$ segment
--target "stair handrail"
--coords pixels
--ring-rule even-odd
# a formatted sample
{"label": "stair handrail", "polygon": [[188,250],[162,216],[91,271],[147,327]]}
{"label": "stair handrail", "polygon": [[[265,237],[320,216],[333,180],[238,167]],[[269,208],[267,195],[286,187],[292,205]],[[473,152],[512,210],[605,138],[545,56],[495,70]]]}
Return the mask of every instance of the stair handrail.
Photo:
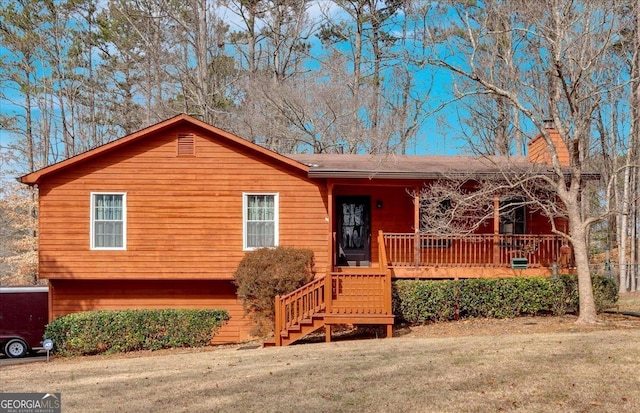
{"label": "stair handrail", "polygon": [[275,324],[274,329],[276,345],[280,345],[279,341],[281,332],[285,331],[290,327],[299,323],[303,320],[311,318],[314,315],[323,311],[326,305],[326,299],[327,293],[326,289],[325,276],[321,276],[290,293],[283,296],[276,296],[275,303]]}
{"label": "stair handrail", "polygon": [[379,258],[379,262],[380,270],[384,272],[386,276],[384,288],[385,288],[385,310],[387,314],[392,314],[392,287],[391,272],[388,266],[388,260],[386,252],[386,248],[383,231],[379,230],[378,238]]}

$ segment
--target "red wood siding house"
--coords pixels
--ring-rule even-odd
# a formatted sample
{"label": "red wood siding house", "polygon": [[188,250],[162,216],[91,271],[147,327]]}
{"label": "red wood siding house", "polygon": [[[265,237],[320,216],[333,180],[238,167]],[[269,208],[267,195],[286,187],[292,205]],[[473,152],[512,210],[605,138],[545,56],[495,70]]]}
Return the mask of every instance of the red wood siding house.
{"label": "red wood siding house", "polygon": [[[456,278],[530,275],[548,275],[561,258],[562,241],[551,234],[549,220],[538,214],[525,214],[526,224],[521,234],[500,234],[497,221],[489,222],[471,239],[431,239],[418,233],[419,213],[411,191],[436,178],[438,172],[461,164],[479,170],[486,167],[474,158],[420,157],[375,158],[365,155],[300,155],[282,156],[183,114],[20,178],[22,182],[39,188],[39,245],[40,277],[49,281],[51,319],[73,312],[97,309],[162,308],[218,308],[228,310],[231,317],[216,339],[219,343],[247,339],[251,327],[236,296],[232,274],[247,250],[260,246],[279,245],[313,249],[318,277],[314,285],[281,300],[278,329],[297,328],[304,319],[310,326],[297,334],[284,331],[276,334],[276,344],[285,344],[314,329],[346,322],[391,325],[390,294],[391,277]],[[512,270],[510,261],[516,247],[536,243],[536,251],[520,251],[530,262],[526,269]],[[522,166],[544,161],[544,140],[533,140],[536,159],[517,159]]]}

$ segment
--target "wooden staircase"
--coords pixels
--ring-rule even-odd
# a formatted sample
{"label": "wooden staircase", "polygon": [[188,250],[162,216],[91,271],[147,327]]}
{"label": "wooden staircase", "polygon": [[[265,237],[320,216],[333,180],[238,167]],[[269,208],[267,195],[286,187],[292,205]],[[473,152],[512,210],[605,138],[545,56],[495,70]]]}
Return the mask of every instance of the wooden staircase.
{"label": "wooden staircase", "polygon": [[[275,328],[274,338],[264,342],[264,346],[281,346],[290,344],[323,327],[325,328],[327,342],[331,341],[331,327],[338,324],[361,325],[387,325],[387,337],[391,337],[394,319],[391,306],[391,272],[387,269],[386,256],[383,251],[379,269],[373,268],[365,272],[361,270],[351,272],[347,269],[328,274],[309,283],[295,291],[284,296],[277,296],[275,300]],[[384,250],[384,243],[380,243],[382,250]]]}
{"label": "wooden staircase", "polygon": [[391,280],[389,274],[377,272],[352,274],[341,272],[326,275],[313,281],[288,295],[276,297],[275,335],[273,339],[264,342],[264,346],[280,346],[290,344],[323,327],[326,333],[326,341],[331,341],[331,327],[338,324],[363,325],[381,324],[387,326],[387,337],[391,336],[394,317],[391,311]]}

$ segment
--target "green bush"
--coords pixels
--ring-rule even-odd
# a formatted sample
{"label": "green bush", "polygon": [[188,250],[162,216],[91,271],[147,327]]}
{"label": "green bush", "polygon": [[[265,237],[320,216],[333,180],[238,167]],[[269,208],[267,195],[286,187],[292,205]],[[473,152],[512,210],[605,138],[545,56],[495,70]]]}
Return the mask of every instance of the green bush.
{"label": "green bush", "polygon": [[45,337],[53,340],[55,352],[61,355],[82,355],[123,352],[141,350],[154,350],[178,347],[194,347],[207,345],[215,335],[223,320],[228,319],[227,312],[222,310],[185,310],[162,309],[152,310],[93,311],[70,314],[56,319],[46,327]]}
{"label": "green bush", "polygon": [[526,314],[551,313],[559,314],[562,308],[559,302],[562,292],[561,286],[557,283],[545,278],[532,278],[475,279],[464,280],[459,283],[459,304],[461,317],[468,318],[486,317],[493,318],[508,318]]}
{"label": "green bush", "polygon": [[[524,315],[576,313],[578,309],[578,299],[577,280],[575,276],[562,276],[556,279],[548,278],[535,278],[471,279],[456,281],[424,281],[402,280],[394,282],[393,294],[394,315],[411,323],[423,323],[431,321],[444,321],[462,318],[504,318]],[[592,277],[597,311],[601,311],[612,306],[617,300],[617,292],[614,281],[598,275]]]}
{"label": "green bush", "polygon": [[246,253],[234,274],[238,297],[242,300],[245,311],[256,323],[256,327],[250,333],[261,336],[265,336],[272,332],[275,318],[274,301],[276,295],[284,295],[293,291],[314,279],[314,259],[312,250],[279,247],[271,249],[264,248]]}
{"label": "green bush", "polygon": [[[599,275],[595,275],[591,277],[594,294],[594,299],[597,311],[600,312],[615,305],[618,299],[618,292],[614,279]],[[559,280],[564,286],[567,312],[573,313],[577,313],[579,308],[579,303],[578,284],[576,276],[562,275]]]}
{"label": "green bush", "polygon": [[456,305],[457,301],[456,299],[457,289],[455,283],[447,281],[417,281],[401,280],[393,283],[393,296],[392,301],[394,314],[408,321],[414,322],[437,321],[447,321],[456,318],[457,310]]}

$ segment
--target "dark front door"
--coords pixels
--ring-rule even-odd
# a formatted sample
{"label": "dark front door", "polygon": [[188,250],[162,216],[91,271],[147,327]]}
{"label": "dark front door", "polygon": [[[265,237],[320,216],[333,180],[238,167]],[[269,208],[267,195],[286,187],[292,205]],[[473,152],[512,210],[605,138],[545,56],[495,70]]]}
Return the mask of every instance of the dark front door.
{"label": "dark front door", "polygon": [[337,264],[345,266],[369,266],[371,256],[370,247],[371,238],[370,229],[370,197],[366,196],[350,196],[348,197],[337,197],[336,202],[337,227],[336,236],[336,248]]}

